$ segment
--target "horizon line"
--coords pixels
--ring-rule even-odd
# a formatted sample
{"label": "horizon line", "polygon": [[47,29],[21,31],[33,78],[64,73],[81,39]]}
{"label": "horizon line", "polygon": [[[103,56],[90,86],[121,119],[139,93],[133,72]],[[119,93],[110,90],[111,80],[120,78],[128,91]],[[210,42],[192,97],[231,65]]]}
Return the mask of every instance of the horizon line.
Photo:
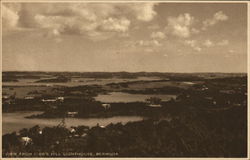
{"label": "horizon line", "polygon": [[167,71],[44,71],[46,70],[42,71],[38,71],[40,70],[34,71],[29,71],[25,70],[21,71],[13,70],[9,70],[3,71],[2,69],[2,73],[5,72],[63,72],[61,73],[65,72],[69,72],[82,73],[102,73],[100,72],[115,73],[123,72],[130,73],[139,73],[143,72],[148,73],[185,73],[183,74],[187,73],[191,73],[189,74],[194,73],[219,73],[238,74],[236,73],[241,74],[248,74],[247,70],[246,72],[228,72],[216,71],[212,71],[196,72],[180,72],[176,71],[178,72],[169,71],[165,72]]}

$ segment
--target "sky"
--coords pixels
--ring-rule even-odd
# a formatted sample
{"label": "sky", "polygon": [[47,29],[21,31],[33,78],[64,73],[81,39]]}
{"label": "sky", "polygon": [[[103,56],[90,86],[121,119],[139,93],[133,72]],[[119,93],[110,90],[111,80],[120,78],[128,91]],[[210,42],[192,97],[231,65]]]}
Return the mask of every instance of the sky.
{"label": "sky", "polygon": [[10,3],[2,3],[2,64],[3,71],[75,71],[80,72],[91,71],[102,71],[115,72],[119,71],[138,72],[142,71],[153,72],[247,72],[247,3],[159,3],[147,2],[113,3],[109,2],[95,3]]}

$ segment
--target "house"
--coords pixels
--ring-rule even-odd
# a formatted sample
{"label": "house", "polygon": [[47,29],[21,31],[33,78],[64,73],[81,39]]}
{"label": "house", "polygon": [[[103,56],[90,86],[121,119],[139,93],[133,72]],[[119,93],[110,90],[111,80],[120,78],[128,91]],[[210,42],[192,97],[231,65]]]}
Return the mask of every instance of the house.
{"label": "house", "polygon": [[239,107],[242,105],[240,103],[236,103],[232,105],[235,105],[233,106]]}
{"label": "house", "polygon": [[149,107],[158,108],[163,106],[160,104],[150,104],[148,105]]}
{"label": "house", "polygon": [[112,106],[109,104],[102,104],[102,106],[105,110],[110,108]]}
{"label": "house", "polygon": [[77,132],[76,131],[75,128],[71,128],[70,132],[73,133]]}
{"label": "house", "polygon": [[23,99],[30,100],[36,98],[32,96],[27,96]]}
{"label": "house", "polygon": [[67,115],[70,117],[76,117],[74,116],[78,114],[78,112],[67,112]]}
{"label": "house", "polygon": [[56,99],[42,99],[42,102],[56,102],[58,100]]}
{"label": "house", "polygon": [[105,126],[101,125],[100,124],[100,128],[105,128]]}
{"label": "house", "polygon": [[74,134],[74,137],[79,137],[81,135],[77,134]]}
{"label": "house", "polygon": [[21,137],[21,142],[25,145],[27,145],[32,143],[32,139],[28,137]]}
{"label": "house", "polygon": [[201,88],[202,91],[208,90],[208,88],[206,87]]}
{"label": "house", "polygon": [[148,106],[150,107],[159,108],[157,107],[162,107],[161,103],[162,101],[160,98],[156,97],[151,97],[148,99],[146,99],[146,103],[148,103]]}
{"label": "house", "polygon": [[88,134],[84,133],[80,136],[82,137],[86,137],[87,135]]}
{"label": "house", "polygon": [[9,99],[9,96],[7,95],[3,95],[2,98],[5,99]]}
{"label": "house", "polygon": [[97,127],[104,128],[106,127],[103,125],[99,125],[99,123],[97,123]]}
{"label": "house", "polygon": [[206,85],[205,85],[201,85],[203,86],[199,86],[197,89],[204,91],[209,89],[208,88]]}
{"label": "house", "polygon": [[64,97],[57,97],[56,99],[59,101],[63,102],[64,101]]}
{"label": "house", "polygon": [[209,100],[213,100],[213,97],[205,97],[205,99]]}

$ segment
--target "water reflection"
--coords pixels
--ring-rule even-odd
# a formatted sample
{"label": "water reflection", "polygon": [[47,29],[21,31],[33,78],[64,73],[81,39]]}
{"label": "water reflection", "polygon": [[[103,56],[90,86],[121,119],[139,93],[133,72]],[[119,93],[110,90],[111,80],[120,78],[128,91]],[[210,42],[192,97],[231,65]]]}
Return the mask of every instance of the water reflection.
{"label": "water reflection", "polygon": [[[42,127],[48,126],[49,127],[58,125],[61,121],[62,119],[58,118],[54,119],[28,119],[24,117],[26,117],[35,114],[41,114],[41,112],[23,112],[7,113],[3,113],[3,125],[2,134],[10,133],[16,131],[16,132],[24,128],[29,128],[38,125]],[[129,122],[138,121],[139,121],[143,120],[143,117],[135,116],[114,116],[116,117],[106,118],[86,118],[82,119],[78,118],[67,118],[65,119],[66,127],[76,126],[81,125],[83,125],[91,127],[98,125],[97,124],[105,126],[111,123],[119,123],[125,124]]]}

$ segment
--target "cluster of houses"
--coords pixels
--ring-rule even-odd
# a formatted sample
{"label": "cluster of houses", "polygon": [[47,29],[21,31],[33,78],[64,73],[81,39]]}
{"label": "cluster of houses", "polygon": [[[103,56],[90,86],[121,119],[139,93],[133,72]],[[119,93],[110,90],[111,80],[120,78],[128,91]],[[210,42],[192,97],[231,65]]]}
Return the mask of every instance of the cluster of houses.
{"label": "cluster of houses", "polygon": [[40,101],[44,102],[63,102],[64,101],[64,97],[56,97],[54,98],[45,98]]}
{"label": "cluster of houses", "polygon": [[72,137],[83,137],[87,136],[87,133],[85,133],[89,130],[86,128],[86,130],[85,128],[83,132],[77,132],[77,129],[75,127],[71,127],[70,132],[70,136],[69,134],[70,139]]}
{"label": "cluster of houses", "polygon": [[71,111],[67,112],[68,117],[74,117],[79,114],[77,113],[79,112],[73,111],[75,112],[69,112]]}
{"label": "cluster of houses", "polygon": [[105,110],[110,109],[111,105],[106,103],[103,103],[102,106]]}
{"label": "cluster of houses", "polygon": [[11,95],[4,94],[3,92],[2,99],[2,103],[5,104],[15,104],[15,94],[10,96]]}
{"label": "cluster of houses", "polygon": [[[33,143],[32,138],[31,138],[27,136],[24,136],[20,138],[20,142],[24,145],[26,146]],[[39,133],[38,134],[42,135],[42,130],[41,130],[37,132]]]}
{"label": "cluster of houses", "polygon": [[159,98],[155,97],[151,97],[148,99],[146,99],[146,102],[148,107],[157,108],[162,107],[161,102],[163,101]]}

